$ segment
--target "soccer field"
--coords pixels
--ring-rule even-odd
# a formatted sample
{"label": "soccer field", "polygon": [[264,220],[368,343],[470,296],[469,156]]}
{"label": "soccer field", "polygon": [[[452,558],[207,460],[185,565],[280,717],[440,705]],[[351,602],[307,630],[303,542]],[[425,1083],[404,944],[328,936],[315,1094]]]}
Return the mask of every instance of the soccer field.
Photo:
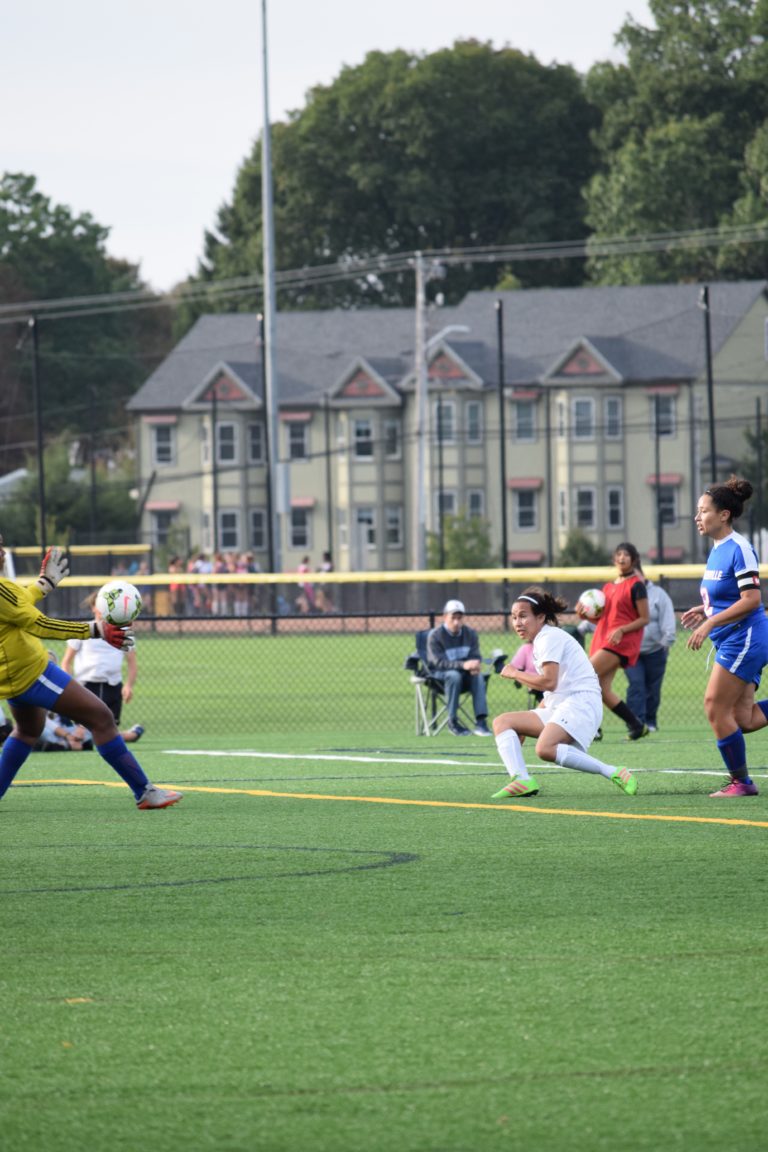
{"label": "soccer field", "polygon": [[[2,804],[3,1078],[0,1123],[8,1149],[325,1150],[329,1152],[518,1149],[753,1149],[761,1144],[768,1111],[764,1088],[765,1007],[754,987],[756,966],[766,953],[763,894],[768,811],[763,798],[718,804],[705,796],[717,777],[693,772],[697,760],[717,772],[703,724],[698,729],[628,745],[608,735],[601,751],[639,771],[640,793],[632,800],[604,780],[549,766],[537,771],[543,792],[517,805],[489,801],[501,777],[491,741],[404,738],[397,747],[364,738],[337,745],[287,733],[267,746],[223,746],[219,738],[184,750],[156,733],[141,743],[142,760],[153,778],[187,792],[177,809],[140,814],[102,761],[86,754],[36,755]],[[756,771],[768,796],[768,770]]]}

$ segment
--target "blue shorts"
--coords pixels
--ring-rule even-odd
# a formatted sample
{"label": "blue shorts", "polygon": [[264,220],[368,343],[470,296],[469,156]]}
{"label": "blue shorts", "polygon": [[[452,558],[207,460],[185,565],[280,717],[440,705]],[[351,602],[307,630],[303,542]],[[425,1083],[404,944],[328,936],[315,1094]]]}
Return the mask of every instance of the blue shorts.
{"label": "blue shorts", "polygon": [[61,694],[73,678],[57,664],[51,661],[42,673],[25,692],[7,701],[12,706],[40,707],[48,711],[58,711],[58,701]]}
{"label": "blue shorts", "polygon": [[756,687],[760,684],[762,669],[768,661],[768,628],[761,623],[736,630],[724,638],[717,646],[715,662],[747,683],[752,682]]}

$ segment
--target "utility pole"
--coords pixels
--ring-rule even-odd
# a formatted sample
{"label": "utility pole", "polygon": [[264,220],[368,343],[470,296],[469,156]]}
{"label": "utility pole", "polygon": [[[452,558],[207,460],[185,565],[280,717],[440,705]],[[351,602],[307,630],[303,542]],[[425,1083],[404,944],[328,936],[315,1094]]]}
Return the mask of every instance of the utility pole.
{"label": "utility pole", "polygon": [[36,433],[36,446],[38,462],[39,521],[40,543],[43,556],[47,550],[47,533],[46,522],[47,518],[44,463],[43,415],[40,380],[39,361],[38,328],[38,321],[36,316],[31,316],[28,322],[28,329],[31,333],[32,349],[32,367]]}
{"label": "utility pole", "polygon": [[663,563],[663,526],[661,492],[660,432],[660,398],[657,392],[654,397],[654,439],[655,443],[656,515],[656,537],[657,563]]}
{"label": "utility pole", "polygon": [[426,283],[422,252],[415,252],[415,380],[417,407],[416,434],[416,480],[417,494],[412,553],[414,566],[418,570],[426,570],[426,547],[428,526],[431,522],[428,512],[429,465],[428,422],[428,382],[426,358]]}
{"label": "utility pole", "polygon": [[704,313],[706,367],[710,459],[710,476],[712,484],[717,482],[717,467],[715,431],[714,388],[713,381],[711,327],[709,289],[708,285],[703,285],[700,291],[699,304]]}
{"label": "utility pole", "polygon": [[280,530],[280,478],[282,465],[279,460],[278,427],[278,384],[275,349],[275,324],[276,302],[274,242],[273,192],[271,160],[271,132],[269,114],[269,85],[267,19],[267,0],[262,0],[263,111],[264,121],[262,140],[262,213],[264,298],[263,303],[264,325],[263,330],[264,384],[266,416],[269,430],[270,458],[268,478],[271,516],[270,533],[273,572],[282,571],[282,556]]}
{"label": "utility pole", "polygon": [[497,320],[498,392],[498,409],[500,445],[501,525],[502,555],[502,567],[506,568],[508,564],[507,490],[506,477],[506,447],[505,402],[504,338],[503,329],[503,301],[498,299],[495,305]]}

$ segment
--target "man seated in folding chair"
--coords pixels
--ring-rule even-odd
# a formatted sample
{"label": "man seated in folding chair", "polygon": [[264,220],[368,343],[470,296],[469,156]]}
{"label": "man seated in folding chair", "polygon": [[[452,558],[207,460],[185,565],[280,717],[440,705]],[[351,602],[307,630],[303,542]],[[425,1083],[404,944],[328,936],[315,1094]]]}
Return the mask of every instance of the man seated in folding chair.
{"label": "man seated in folding chair", "polygon": [[469,735],[470,731],[459,718],[460,698],[463,693],[471,693],[475,722],[472,732],[478,736],[491,736],[487,721],[488,710],[486,693],[487,677],[481,670],[482,663],[477,632],[464,623],[466,609],[461,601],[454,599],[447,601],[443,610],[443,622],[431,631],[427,639],[427,656],[430,675],[443,682],[448,713],[447,727],[452,734],[459,736]]}

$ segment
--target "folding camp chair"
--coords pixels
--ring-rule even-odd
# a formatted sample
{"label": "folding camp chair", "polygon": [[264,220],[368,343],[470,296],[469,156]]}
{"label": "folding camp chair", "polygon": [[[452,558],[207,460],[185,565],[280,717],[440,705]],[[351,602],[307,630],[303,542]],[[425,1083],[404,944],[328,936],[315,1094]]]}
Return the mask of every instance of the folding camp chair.
{"label": "folding camp chair", "polygon": [[[433,736],[438,734],[449,721],[444,682],[430,669],[427,657],[427,639],[431,628],[416,632],[416,650],[407,657],[404,668],[412,673],[410,680],[415,692],[415,731],[417,735]],[[468,728],[474,728],[475,721],[463,702],[469,691],[461,693],[457,715]],[[500,671],[507,659],[506,655],[495,649],[493,656],[483,661],[492,665],[495,671]],[[483,672],[486,681],[490,678],[491,672]]]}

